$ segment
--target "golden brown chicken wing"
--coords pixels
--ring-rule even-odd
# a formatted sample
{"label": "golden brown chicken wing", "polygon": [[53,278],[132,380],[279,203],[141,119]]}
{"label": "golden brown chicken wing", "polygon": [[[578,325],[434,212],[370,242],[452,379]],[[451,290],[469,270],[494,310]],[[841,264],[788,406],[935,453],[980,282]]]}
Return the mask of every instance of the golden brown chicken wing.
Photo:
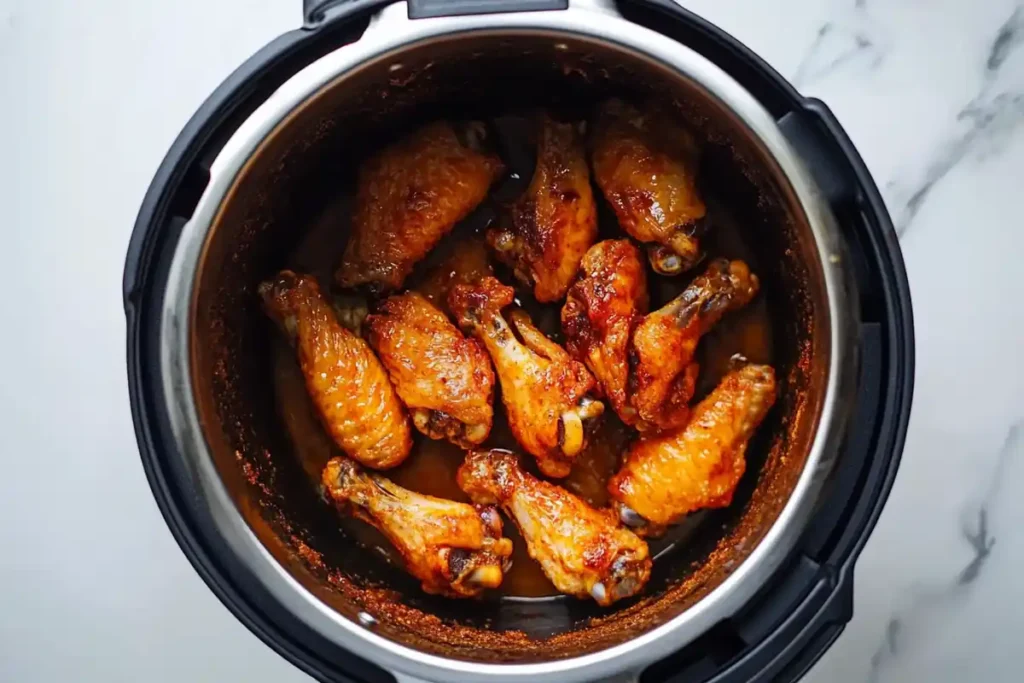
{"label": "golden brown chicken wing", "polygon": [[698,233],[706,213],[706,208],[695,186],[697,147],[688,132],[663,115],[643,112],[621,100],[613,99],[602,104],[597,114],[592,139],[592,159],[595,179],[624,230],[638,241],[652,244],[648,251],[652,267],[661,274],[674,275],[693,267],[700,259]]}
{"label": "golden brown chicken wing", "polygon": [[504,166],[497,156],[479,151],[475,140],[484,130],[478,123],[467,126],[468,143],[464,143],[451,123],[438,122],[427,125],[365,162],[360,170],[351,233],[336,279],[342,287],[366,286],[374,294],[394,290],[400,287],[416,262],[423,258],[456,223],[467,216],[485,197],[490,186],[502,172]]}
{"label": "golden brown chicken wing", "polygon": [[456,285],[450,296],[450,305],[462,327],[482,340],[495,364],[511,431],[521,445],[537,459],[541,471],[549,477],[568,476],[573,460],[584,447],[591,422],[603,413],[604,404],[594,398],[595,382],[584,366],[570,358],[566,351],[543,335],[533,324],[525,312],[516,309],[508,316],[515,331],[502,315],[502,310],[512,304],[514,291],[491,276],[476,285]]}
{"label": "golden brown chicken wing", "polygon": [[631,425],[636,422],[636,411],[629,403],[627,391],[629,372],[629,347],[633,332],[647,311],[648,299],[645,268],[638,249],[627,240],[605,240],[592,247],[583,258],[580,276],[570,289],[561,316],[567,349],[573,357],[585,363],[594,375],[613,408],[624,422]]}
{"label": "golden brown chicken wing", "polygon": [[493,274],[487,247],[482,238],[477,237],[452,245],[450,254],[428,272],[422,281],[415,289],[425,296],[433,305],[444,311],[448,311],[448,296],[452,288],[458,284],[476,284],[485,277]]}
{"label": "golden brown chicken wing", "polygon": [[488,231],[487,238],[498,258],[514,269],[517,278],[533,288],[535,298],[541,302],[557,301],[564,296],[578,269],[582,256],[595,240],[597,233],[597,216],[584,149],[575,124],[556,122],[544,113],[538,117],[537,163],[531,183],[499,226]]}
{"label": "golden brown chicken wing", "polygon": [[633,366],[629,390],[630,400],[637,414],[635,424],[640,431],[671,430],[686,424],[689,403],[694,391],[698,367],[692,360],[699,340],[725,313],[745,306],[759,290],[759,280],[742,261],[719,259],[710,263],[706,271],[695,279],[681,294],[659,310],[647,315],[634,330],[631,351]]}
{"label": "golden brown chicken wing", "polygon": [[492,450],[470,452],[457,474],[460,487],[478,504],[497,503],[515,521],[525,539],[530,556],[540,564],[544,572],[559,591],[582,598],[591,597],[603,606],[636,594],[648,581],[652,564],[646,543],[630,531],[620,526],[611,510],[596,510],[560,487],[533,477],[522,469],[515,454],[507,451]]}
{"label": "golden brown chicken wing", "polygon": [[340,510],[376,527],[389,539],[404,559],[408,571],[422,582],[422,589],[428,593],[460,597],[476,596],[486,588],[496,588],[501,584],[512,550],[512,541],[502,536],[502,523],[496,508],[488,506],[474,506],[415,493],[395,484],[383,476],[365,471],[347,458],[335,458],[328,462],[322,476],[324,489]]}
{"label": "golden brown chicken wing", "polygon": [[382,366],[365,341],[340,325],[314,278],[283,270],[274,278],[261,284],[259,290],[265,311],[286,334],[296,351],[310,397],[326,429],[343,452],[365,465],[379,469],[394,467],[408,456],[412,444],[407,416]]}
{"label": "golden brown chicken wing", "polygon": [[414,426],[432,439],[446,438],[455,444],[470,448],[483,442],[489,434],[493,418],[493,397],[494,375],[490,360],[481,342],[467,338],[436,308],[420,293],[411,292],[389,297],[367,320],[368,340],[387,370],[398,394],[409,410]]}
{"label": "golden brown chicken wing", "polygon": [[773,368],[765,365],[748,365],[728,374],[711,394],[696,406],[688,424],[681,430],[637,441],[626,454],[623,466],[609,483],[609,492],[623,522],[650,536],[661,534],[665,526],[698,509],[724,507],[731,503],[733,492],[745,470],[744,454],[749,440],[775,401],[776,385]]}

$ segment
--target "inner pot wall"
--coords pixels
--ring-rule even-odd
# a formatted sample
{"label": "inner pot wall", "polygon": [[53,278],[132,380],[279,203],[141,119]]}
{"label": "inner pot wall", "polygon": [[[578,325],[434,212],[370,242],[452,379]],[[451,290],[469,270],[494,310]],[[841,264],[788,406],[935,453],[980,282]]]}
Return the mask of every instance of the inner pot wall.
{"label": "inner pot wall", "polygon": [[[206,439],[220,476],[256,537],[295,579],[327,605],[353,620],[363,611],[376,617],[376,633],[411,647],[439,655],[475,661],[534,662],[579,655],[619,644],[674,618],[720,584],[750,554],[777,519],[801,473],[818,422],[829,357],[828,316],[816,248],[804,216],[759,144],[735,117],[690,80],[621,48],[563,36],[519,32],[497,36],[463,35],[417,46],[343,76],[308,100],[269,136],[236,179],[208,236],[197,279],[190,324],[193,391]],[[322,502],[297,462],[270,393],[270,347],[273,331],[259,309],[255,285],[282,266],[306,230],[338,196],[350,192],[359,160],[412,125],[436,117],[470,118],[541,105],[580,113],[608,95],[655,100],[675,110],[706,143],[700,180],[709,198],[727,204],[743,226],[771,313],[780,399],[747,452],[748,469],[730,508],[708,513],[690,542],[657,559],[651,583],[641,598],[608,611],[571,598],[542,601],[458,601],[423,595],[415,581],[354,544],[339,527],[334,511]],[[339,244],[347,227],[339,224]]]}

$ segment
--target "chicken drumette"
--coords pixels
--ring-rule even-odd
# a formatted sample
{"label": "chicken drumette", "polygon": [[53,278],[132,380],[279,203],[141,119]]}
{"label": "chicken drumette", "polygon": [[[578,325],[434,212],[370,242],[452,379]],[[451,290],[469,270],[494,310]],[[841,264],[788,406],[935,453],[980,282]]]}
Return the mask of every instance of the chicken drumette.
{"label": "chicken drumette", "polygon": [[629,349],[633,332],[647,311],[648,299],[645,269],[638,249],[627,240],[605,240],[590,248],[582,260],[580,276],[570,289],[560,316],[567,349],[573,357],[585,363],[594,375],[613,408],[625,423],[631,425],[636,422],[636,410],[630,405],[627,385],[629,376]]}
{"label": "chicken drumette", "polygon": [[535,298],[541,302],[557,301],[564,296],[578,269],[582,256],[593,243],[597,234],[597,215],[583,146],[575,124],[556,122],[544,113],[538,116],[537,162],[530,185],[497,227],[488,231],[487,238],[498,258],[513,268],[517,278],[533,288]]}
{"label": "chicken drumette", "polygon": [[479,340],[466,338],[443,313],[416,291],[390,297],[367,319],[368,339],[386,368],[398,394],[409,410],[414,424],[421,432],[434,439],[446,438],[456,444],[470,448],[483,442],[489,434],[493,417],[492,409],[494,373],[486,351]]}
{"label": "chicken drumette", "polygon": [[474,506],[415,493],[399,486],[382,476],[364,471],[354,462],[345,458],[333,458],[327,465],[322,474],[323,488],[340,510],[374,526],[387,537],[403,557],[408,571],[422,582],[423,589],[428,593],[460,597],[475,596],[485,589],[499,587],[509,565],[513,542],[502,536],[502,522],[496,509],[491,506]]}
{"label": "chicken drumette", "polygon": [[499,504],[515,521],[525,539],[530,556],[538,562],[547,576],[559,591],[582,598],[591,597],[603,606],[636,594],[649,579],[652,563],[646,543],[630,531],[620,526],[612,510],[596,510],[561,487],[538,479],[523,471],[514,453],[498,450],[470,452],[457,474],[459,485],[477,504]]}
{"label": "chicken drumette", "polygon": [[401,286],[415,263],[422,259],[457,222],[465,217],[485,198],[490,186],[502,172],[504,166],[497,156],[480,151],[479,139],[484,130],[481,124],[469,124],[458,129],[449,123],[437,122],[422,128],[368,160],[360,169],[351,233],[336,279],[342,287],[366,286],[373,294],[395,290]]}
{"label": "chicken drumette", "polygon": [[592,140],[592,157],[595,180],[615,213],[621,227],[636,240],[651,244],[648,253],[652,267],[661,274],[675,275],[695,266],[701,255],[697,236],[706,213],[706,208],[695,186],[697,148],[689,133],[660,113],[643,113],[633,106],[613,98],[601,106],[596,117]]}
{"label": "chicken drumette", "polygon": [[705,272],[699,276],[678,296],[662,308],[644,317],[633,332],[631,351],[632,368],[629,384],[629,399],[636,412],[633,423],[642,432],[675,429],[685,424],[688,416],[688,403],[693,396],[698,368],[693,358],[699,339],[726,313],[745,306],[758,292],[759,280],[743,262],[720,259],[711,262]]}
{"label": "chicken drumette", "polygon": [[655,437],[640,439],[627,451],[622,468],[609,482],[609,491],[623,522],[649,536],[660,535],[665,526],[698,509],[724,507],[731,503],[733,492],[745,470],[745,450],[751,437],[776,399],[776,384],[773,368],[763,365],[748,365],[727,375],[713,392],[695,407],[687,425],[680,430]]}
{"label": "chicken drumette", "polygon": [[543,335],[533,324],[526,313],[518,309],[511,312],[507,322],[501,311],[512,304],[514,291],[490,276],[476,285],[458,285],[452,290],[449,303],[461,326],[482,340],[495,364],[510,427],[517,440],[537,461],[542,472],[551,477],[564,477],[570,472],[572,462],[586,444],[588,422],[602,414],[604,405],[593,397],[596,382],[582,364],[570,358],[566,351]]}
{"label": "chicken drumette", "polygon": [[315,279],[283,270],[275,278],[259,285],[259,291],[265,311],[285,333],[296,351],[308,392],[323,424],[338,446],[347,454],[367,466],[380,469],[396,466],[408,456],[412,445],[407,416],[382,366],[366,342],[339,324],[330,303],[323,297]]}

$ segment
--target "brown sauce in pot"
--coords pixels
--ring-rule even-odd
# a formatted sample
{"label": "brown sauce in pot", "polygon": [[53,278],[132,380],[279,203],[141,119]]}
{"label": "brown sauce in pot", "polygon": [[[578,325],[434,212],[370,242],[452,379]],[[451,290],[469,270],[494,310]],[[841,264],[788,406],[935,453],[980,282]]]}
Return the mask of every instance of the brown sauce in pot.
{"label": "brown sauce in pot", "polygon": [[[340,453],[316,418],[292,350],[275,334],[272,357],[272,375],[277,408],[312,487],[319,488],[320,472],[330,458]],[[741,354],[754,363],[772,362],[772,337],[767,305],[762,292],[745,309],[726,315],[702,340],[696,355],[702,369],[695,401],[708,392],[729,369],[734,354]],[[414,491],[453,500],[469,501],[456,484],[455,473],[463,458],[462,450],[446,441],[434,441],[414,431],[414,448],[406,462],[386,475],[400,485]],[[586,450],[579,457],[571,475],[559,483],[597,507],[607,504],[606,482],[618,465],[619,457],[633,435],[609,410]],[[339,228],[351,211],[350,199],[343,197],[329,205],[309,229],[286,265],[290,268],[318,276],[326,291],[332,288],[332,273],[344,246],[339,240]],[[514,542],[513,562],[499,592],[506,597],[533,598],[559,595],[529,554],[514,524],[505,517],[505,534]],[[757,273],[757,259],[744,244],[738,224],[716,197],[706,197],[712,226],[702,241],[707,255],[744,259]],[[369,552],[380,552],[388,561],[400,566],[401,560],[382,534],[363,522],[339,516],[339,524]],[[662,305],[679,293],[704,266],[699,265],[689,274],[670,279],[648,273],[652,309]],[[525,294],[518,299],[543,331],[561,342],[559,319],[560,303],[540,307]],[[650,545],[656,557],[685,542],[704,518],[699,512]],[[485,446],[521,451],[506,423],[499,393],[495,398],[495,425]],[[616,225],[604,215],[600,238],[623,236]],[[450,238],[459,239],[466,230],[459,227]],[[498,269],[500,279],[511,282],[507,274]]]}

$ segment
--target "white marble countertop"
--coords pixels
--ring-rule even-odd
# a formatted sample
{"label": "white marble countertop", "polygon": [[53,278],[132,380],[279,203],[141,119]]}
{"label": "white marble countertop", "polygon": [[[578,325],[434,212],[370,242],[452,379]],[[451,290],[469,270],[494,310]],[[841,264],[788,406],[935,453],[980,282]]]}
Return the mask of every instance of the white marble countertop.
{"label": "white marble countertop", "polygon": [[[303,681],[307,679],[243,628],[203,585],[173,541],[150,496],[139,461],[128,409],[120,285],[125,248],[141,198],[164,152],[192,112],[226,75],[261,45],[298,22],[300,0],[56,1],[0,0],[0,205],[4,210],[7,292],[0,300],[7,326],[0,345],[7,362],[0,387],[0,455],[0,681]],[[1024,6],[1014,0],[689,0],[686,4],[746,42],[804,91],[825,99],[845,126],[881,186],[899,228],[913,292],[917,338],[917,391],[905,455],[892,495],[856,570],[855,619],[808,677],[813,683],[1019,681],[1018,648],[1024,631],[1024,586],[1016,561],[1024,559],[1024,535],[1012,530],[1024,516],[1024,468],[1024,371],[1016,370],[1015,352],[1024,340],[1024,285],[1020,276],[1024,231],[1019,210],[1024,174]]]}

